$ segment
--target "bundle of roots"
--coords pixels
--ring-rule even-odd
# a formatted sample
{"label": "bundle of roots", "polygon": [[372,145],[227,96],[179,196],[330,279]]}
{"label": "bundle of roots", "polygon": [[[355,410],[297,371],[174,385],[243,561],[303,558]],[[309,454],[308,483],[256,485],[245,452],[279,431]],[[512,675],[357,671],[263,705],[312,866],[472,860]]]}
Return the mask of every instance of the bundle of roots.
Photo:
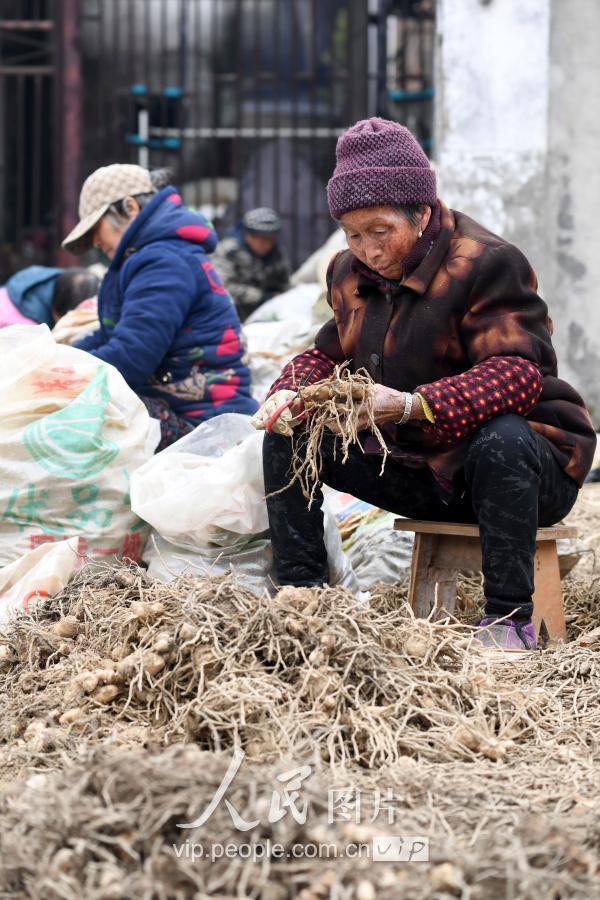
{"label": "bundle of roots", "polygon": [[341,459],[342,464],[347,461],[350,446],[355,443],[360,444],[359,431],[370,431],[379,440],[383,455],[381,472],[384,467],[388,452],[385,440],[375,420],[373,407],[374,395],[374,382],[364,369],[353,374],[345,363],[336,367],[332,376],[315,387],[298,389],[307,414],[304,427],[295,438],[295,449],[292,462],[292,479],[285,489],[296,482],[300,483],[303,494],[311,505],[318,485],[322,466],[321,446],[325,433],[333,428],[339,436]]}

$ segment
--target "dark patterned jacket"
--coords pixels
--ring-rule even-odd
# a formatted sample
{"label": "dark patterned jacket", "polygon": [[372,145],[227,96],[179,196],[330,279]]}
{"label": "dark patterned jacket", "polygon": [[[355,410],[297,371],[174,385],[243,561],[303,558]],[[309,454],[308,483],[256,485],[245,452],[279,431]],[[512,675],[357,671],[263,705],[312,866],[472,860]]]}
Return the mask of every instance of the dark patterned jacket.
{"label": "dark patterned jacket", "polygon": [[283,247],[276,245],[266,257],[260,257],[253,253],[243,239],[243,231],[239,230],[237,234],[231,237],[227,237],[220,241],[212,258],[214,264],[237,308],[240,318],[243,322],[252,312],[268,299],[287,290],[290,286],[291,267],[286,253]]}
{"label": "dark patterned jacket", "polygon": [[570,385],[558,378],[556,357],[551,341],[552,325],[546,305],[537,294],[537,278],[522,252],[460,212],[451,211],[440,202],[427,229],[415,248],[417,261],[400,282],[390,283],[362,265],[348,250],[338,254],[330,263],[328,274],[328,299],[335,315],[317,334],[314,347],[292,360],[270,391],[293,386],[302,376],[308,385],[328,376],[336,363],[349,359],[352,369],[366,368],[376,382],[401,391],[418,391],[429,404],[436,422],[411,423],[404,426],[385,426],[394,457],[410,465],[428,465],[441,484],[447,487],[461,471],[471,434],[485,421],[509,412],[524,415],[533,429],[549,440],[553,453],[567,474],[581,485],[592,464],[596,436],[582,398]]}

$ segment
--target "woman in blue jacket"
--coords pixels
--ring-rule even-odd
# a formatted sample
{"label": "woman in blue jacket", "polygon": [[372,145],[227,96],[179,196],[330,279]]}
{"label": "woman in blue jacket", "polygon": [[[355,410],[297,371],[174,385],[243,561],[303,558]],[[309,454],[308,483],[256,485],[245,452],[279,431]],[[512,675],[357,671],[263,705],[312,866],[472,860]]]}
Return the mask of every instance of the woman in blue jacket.
{"label": "woman in blue jacket", "polygon": [[216,232],[204,218],[183,206],[179,195],[171,185],[158,190],[151,172],[137,165],[117,164],[97,169],[83,184],[79,205],[80,221],[63,242],[64,248],[78,254],[96,246],[112,261],[101,286],[98,302],[100,329],[76,345],[118,369],[132,389],[140,396],[152,416],[160,420],[162,435],[160,450],[212,417],[228,411],[252,415],[258,407],[250,393],[250,373],[244,358],[239,317],[231,300],[207,256],[217,246]]}

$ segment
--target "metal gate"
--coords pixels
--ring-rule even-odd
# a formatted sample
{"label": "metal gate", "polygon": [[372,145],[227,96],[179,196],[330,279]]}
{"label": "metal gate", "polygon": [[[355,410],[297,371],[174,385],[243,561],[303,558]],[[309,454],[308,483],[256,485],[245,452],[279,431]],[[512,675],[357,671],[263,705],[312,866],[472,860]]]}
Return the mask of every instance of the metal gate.
{"label": "metal gate", "polygon": [[55,147],[54,118],[54,21],[48,17],[46,2],[4,1],[1,6],[0,26],[0,272],[2,277],[24,265],[48,261],[55,251],[51,246]]}
{"label": "metal gate", "polygon": [[[36,113],[22,96],[17,106],[32,116],[30,140],[21,132],[16,136],[14,156],[5,169],[16,186],[13,169],[19,166],[28,184],[7,207],[19,210],[19,227],[0,222],[0,243],[8,237],[22,248],[28,227],[39,228],[47,253],[75,215],[76,197],[83,177],[100,165],[117,161],[135,161],[151,167],[169,167],[188,204],[203,209],[223,233],[248,207],[272,205],[283,215],[285,240],[294,263],[300,263],[333,229],[325,201],[325,184],[333,168],[336,137],[352,122],[367,115],[383,115],[408,123],[429,151],[431,144],[434,0],[78,0],[47,4],[42,0],[15,0],[13,6],[29,7],[30,18],[61,6],[62,17],[47,23],[43,58],[49,100]],[[23,156],[23,143],[32,145]],[[51,115],[52,101],[59,116]]]}

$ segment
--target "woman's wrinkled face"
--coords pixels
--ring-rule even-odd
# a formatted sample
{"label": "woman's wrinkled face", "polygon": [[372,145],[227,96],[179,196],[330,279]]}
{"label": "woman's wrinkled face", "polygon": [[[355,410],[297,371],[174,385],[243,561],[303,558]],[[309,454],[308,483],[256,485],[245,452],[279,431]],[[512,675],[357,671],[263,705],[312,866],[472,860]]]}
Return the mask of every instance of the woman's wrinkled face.
{"label": "woman's wrinkled face", "polygon": [[101,251],[107,257],[112,261],[118,245],[126,227],[117,227],[114,223],[111,216],[105,214],[94,227],[92,234],[92,241],[93,247]]}
{"label": "woman's wrinkled face", "polygon": [[126,217],[121,223],[110,211],[103,216],[94,227],[92,234],[92,243],[93,247],[103,252],[108,259],[112,260],[123,234],[141,210],[136,198],[128,197],[123,200]]}
{"label": "woman's wrinkled face", "polygon": [[401,279],[403,272],[403,261],[415,245],[419,231],[425,229],[431,214],[431,208],[424,205],[421,219],[415,226],[401,212],[391,206],[377,206],[348,212],[341,217],[340,224],[345,233],[350,250],[360,261],[377,273],[388,279]]}

